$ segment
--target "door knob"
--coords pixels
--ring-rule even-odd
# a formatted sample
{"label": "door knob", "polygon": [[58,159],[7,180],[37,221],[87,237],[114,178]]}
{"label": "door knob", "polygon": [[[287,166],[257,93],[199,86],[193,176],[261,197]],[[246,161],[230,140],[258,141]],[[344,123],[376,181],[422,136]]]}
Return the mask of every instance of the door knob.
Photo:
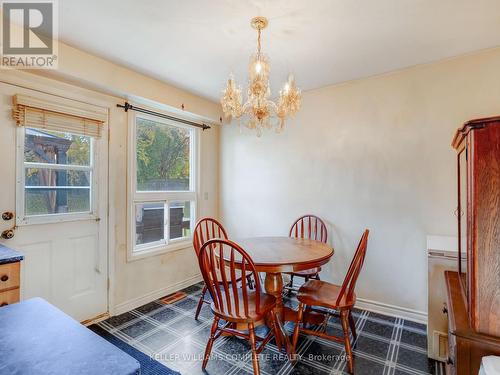
{"label": "door knob", "polygon": [[10,239],[14,237],[14,230],[12,229],[7,229],[9,230],[5,230],[1,233],[1,237],[5,239]]}
{"label": "door knob", "polygon": [[2,219],[6,221],[12,220],[14,216],[14,213],[12,212],[7,211],[2,213]]}

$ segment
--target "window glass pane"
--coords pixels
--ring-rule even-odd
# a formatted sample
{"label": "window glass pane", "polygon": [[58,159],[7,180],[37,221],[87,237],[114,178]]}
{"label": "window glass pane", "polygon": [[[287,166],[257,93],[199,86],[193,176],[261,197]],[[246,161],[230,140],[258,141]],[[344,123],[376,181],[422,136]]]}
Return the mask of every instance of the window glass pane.
{"label": "window glass pane", "polygon": [[153,203],[139,203],[135,204],[136,237],[136,245],[140,245],[164,240],[165,224],[165,206],[163,202],[157,202]]}
{"label": "window glass pane", "polygon": [[25,215],[39,215],[48,214],[67,213],[90,212],[91,173],[87,171],[59,170],[46,168],[35,169],[34,168],[26,168],[25,175]]}
{"label": "window glass pane", "polygon": [[90,171],[81,171],[64,169],[42,168],[26,168],[25,179],[25,184],[26,188],[31,187],[51,186],[56,187],[85,187],[90,188],[91,182],[91,175]]}
{"label": "window glass pane", "polygon": [[137,176],[137,191],[188,191],[190,186],[190,141],[191,131],[187,129],[178,127],[171,126],[140,118],[137,118],[136,122]]}
{"label": "window glass pane", "polygon": [[169,207],[170,221],[169,225],[170,233],[170,239],[173,239],[191,236],[191,208],[192,206],[190,201],[182,201],[180,202],[174,202],[170,203]]}
{"label": "window glass pane", "polygon": [[91,156],[91,137],[38,129],[25,128],[25,146],[24,148],[25,162],[31,162],[55,164],[62,164],[90,166]]}

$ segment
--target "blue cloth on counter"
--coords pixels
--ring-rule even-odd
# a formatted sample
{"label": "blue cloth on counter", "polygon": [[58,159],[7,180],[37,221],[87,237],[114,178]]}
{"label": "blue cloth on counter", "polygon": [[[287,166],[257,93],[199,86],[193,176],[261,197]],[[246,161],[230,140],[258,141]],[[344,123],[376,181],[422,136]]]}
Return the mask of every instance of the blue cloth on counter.
{"label": "blue cloth on counter", "polygon": [[85,374],[100,375],[125,375],[140,374],[140,367],[139,362],[41,298],[35,298],[0,308],[0,374],[39,375],[49,374],[54,375],[81,375]]}
{"label": "blue cloth on counter", "polygon": [[17,251],[4,246],[0,244],[0,264],[4,264],[11,263],[23,260],[25,256],[21,253]]}

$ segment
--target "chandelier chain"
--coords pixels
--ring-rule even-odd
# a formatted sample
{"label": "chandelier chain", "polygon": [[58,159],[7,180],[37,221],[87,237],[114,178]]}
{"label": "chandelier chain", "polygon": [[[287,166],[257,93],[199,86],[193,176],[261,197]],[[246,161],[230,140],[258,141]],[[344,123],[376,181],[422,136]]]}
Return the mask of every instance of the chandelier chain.
{"label": "chandelier chain", "polygon": [[262,54],[261,53],[261,30],[259,27],[258,32],[258,41],[257,39],[258,45],[258,55]]}

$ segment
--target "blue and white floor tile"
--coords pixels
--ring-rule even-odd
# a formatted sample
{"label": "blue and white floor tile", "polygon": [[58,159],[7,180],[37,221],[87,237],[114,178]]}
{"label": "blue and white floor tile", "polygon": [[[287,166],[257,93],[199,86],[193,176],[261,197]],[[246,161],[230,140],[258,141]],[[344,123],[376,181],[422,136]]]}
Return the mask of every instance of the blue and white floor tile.
{"label": "blue and white floor tile", "polygon": [[[172,369],[187,375],[202,374],[201,363],[205,348],[210,332],[212,317],[209,306],[204,304],[199,321],[194,320],[194,314],[203,284],[197,284],[184,290],[188,297],[169,306],[155,301],[128,312],[99,323],[100,327]],[[356,375],[407,375],[444,374],[443,364],[428,359],[427,354],[426,326],[424,325],[361,310],[354,311],[358,336],[354,349]],[[316,337],[300,337],[298,348],[300,359],[293,365],[271,342],[262,353],[260,361],[261,373],[265,375],[310,374],[347,374],[344,348],[341,344]],[[219,375],[253,374],[248,342],[232,337],[222,337],[215,341],[211,359],[204,374]],[[341,332],[339,321],[332,317],[328,327],[329,332]],[[291,331],[294,325],[289,323],[284,327]],[[297,303],[292,299],[285,302],[291,305]]]}

